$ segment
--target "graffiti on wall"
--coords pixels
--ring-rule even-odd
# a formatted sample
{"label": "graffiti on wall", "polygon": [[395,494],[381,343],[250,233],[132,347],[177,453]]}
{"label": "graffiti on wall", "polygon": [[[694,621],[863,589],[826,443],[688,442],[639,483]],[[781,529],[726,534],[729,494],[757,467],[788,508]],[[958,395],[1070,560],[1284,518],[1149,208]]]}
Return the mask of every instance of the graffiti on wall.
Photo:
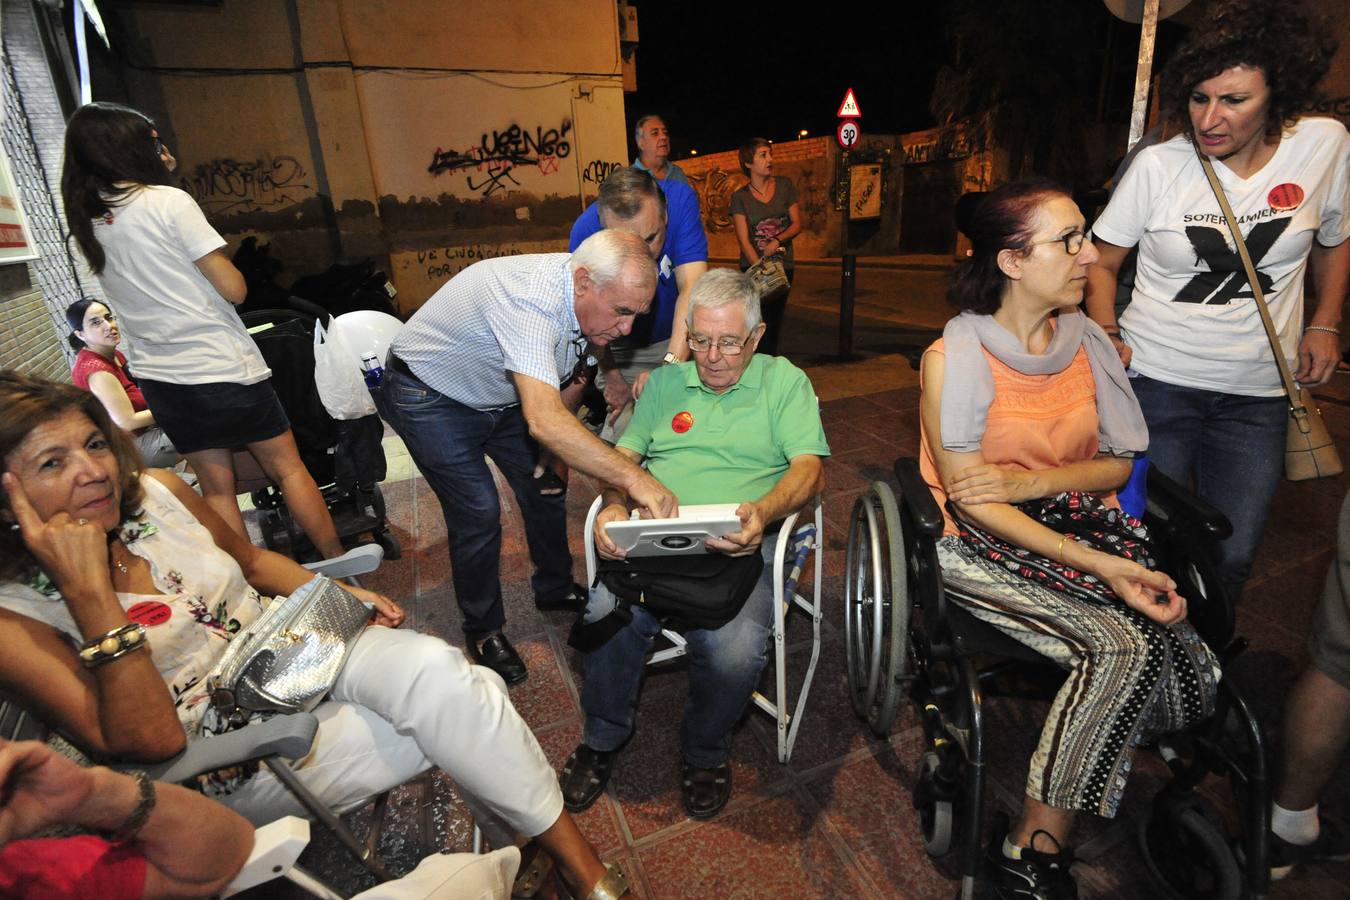
{"label": "graffiti on wall", "polygon": [[623,162],[610,162],[602,160],[591,160],[582,170],[582,180],[586,183],[600,184],[616,169],[624,166]]}
{"label": "graffiti on wall", "polygon": [[240,212],[248,212],[295,204],[314,192],[314,187],[305,181],[307,172],[294,156],[263,156],[250,161],[241,161],[226,157],[198,165],[180,177],[180,187],[191,195],[207,211],[216,215]]}
{"label": "graffiti on wall", "polygon": [[517,247],[506,245],[471,244],[463,246],[434,248],[416,251],[417,266],[425,269],[425,277],[430,280],[444,279],[454,275],[476,261],[498,257],[520,255],[523,251]]}
{"label": "graffiti on wall", "polygon": [[543,176],[556,173],[560,170],[559,161],[568,157],[572,149],[568,136],[573,126],[570,119],[563,119],[557,128],[536,125],[531,131],[515,122],[503,129],[493,129],[482,133],[478,144],[465,150],[436,148],[427,170],[432,176],[464,171],[467,188],[484,198],[519,187],[520,183],[512,174],[513,170],[523,167],[536,167]]}
{"label": "graffiti on wall", "polygon": [[952,127],[944,129],[936,139],[903,146],[901,153],[903,164],[914,164],[969,157],[988,148],[988,133],[985,127]]}
{"label": "graffiti on wall", "polygon": [[697,193],[704,220],[705,228],[712,233],[732,231],[733,225],[730,209],[730,202],[732,194],[748,181],[745,176],[737,172],[730,172],[717,168],[702,174],[688,176],[691,185]]}

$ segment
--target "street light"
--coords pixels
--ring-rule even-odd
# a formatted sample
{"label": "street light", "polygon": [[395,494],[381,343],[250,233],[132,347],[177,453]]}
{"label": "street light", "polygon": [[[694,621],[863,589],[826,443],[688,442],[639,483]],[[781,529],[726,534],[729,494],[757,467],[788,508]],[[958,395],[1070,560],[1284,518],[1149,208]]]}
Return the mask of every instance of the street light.
{"label": "street light", "polygon": [[808,136],[808,129],[801,129],[798,133],[798,139],[802,139]]}

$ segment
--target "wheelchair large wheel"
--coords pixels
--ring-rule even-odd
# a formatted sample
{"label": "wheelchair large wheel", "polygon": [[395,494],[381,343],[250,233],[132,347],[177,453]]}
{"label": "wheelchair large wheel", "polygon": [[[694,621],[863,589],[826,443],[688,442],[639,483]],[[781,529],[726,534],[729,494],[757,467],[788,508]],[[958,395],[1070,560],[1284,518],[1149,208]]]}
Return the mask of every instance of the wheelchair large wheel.
{"label": "wheelchair large wheel", "polygon": [[892,490],[885,483],[877,482],[855,504],[850,523],[845,575],[845,637],[849,691],[855,711],[866,720],[874,733],[885,736],[895,722],[901,695],[901,682],[908,670],[909,596],[904,552],[904,534],[901,516]]}
{"label": "wheelchair large wheel", "polygon": [[1193,795],[1176,796],[1164,789],[1141,819],[1138,832],[1139,844],[1151,877],[1166,896],[1179,900],[1237,900],[1242,894],[1242,875],[1217,817],[1204,801]]}

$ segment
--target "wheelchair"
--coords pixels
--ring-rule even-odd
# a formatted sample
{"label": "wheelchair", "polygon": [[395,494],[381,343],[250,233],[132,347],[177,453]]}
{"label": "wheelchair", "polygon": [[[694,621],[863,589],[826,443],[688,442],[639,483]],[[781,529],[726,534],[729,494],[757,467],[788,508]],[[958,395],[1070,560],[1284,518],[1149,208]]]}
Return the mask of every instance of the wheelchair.
{"label": "wheelchair", "polygon": [[[822,497],[817,493],[810,502],[810,520],[799,524],[805,510],[794,512],[784,519],[775,538],[774,572],[775,600],[772,632],[775,693],[772,700],[757,689],[752,695],[753,705],[776,721],[777,759],[784,765],[790,761],[821,652],[823,544],[824,523]],[[786,617],[794,608],[809,616],[812,624],[812,645],[807,667],[794,699],[787,682],[787,657]],[[593,586],[597,582],[599,560],[594,541],[594,529],[604,498],[598,495],[589,508],[584,528],[584,538],[587,584]],[[651,654],[646,665],[655,666],[687,655],[686,643],[682,634],[671,628],[663,628],[661,634],[668,646]],[[801,576],[811,562],[814,556],[810,599],[798,591]]]}
{"label": "wheelchair", "polygon": [[[923,729],[923,754],[913,795],[926,851],[935,858],[959,851],[962,899],[974,897],[982,852],[981,833],[988,741],[982,707],[987,696],[1035,696],[1048,699],[1063,681],[1063,673],[1045,658],[950,601],[957,593],[943,584],[935,546],[944,529],[943,515],[913,458],[901,457],[894,464],[900,494],[885,482],[875,482],[856,502],[849,521],[845,576],[845,632],[848,684],[855,712],[881,737],[890,732],[906,694]],[[1139,824],[1137,839],[1148,870],[1162,897],[1224,900],[1241,896],[1264,897],[1269,889],[1267,831],[1270,791],[1264,735],[1247,704],[1226,677],[1220,683],[1214,716],[1182,732],[1154,742],[1173,777],[1154,799]],[[1232,532],[1228,520],[1155,470],[1148,471],[1146,522],[1153,536],[1155,556],[1188,601],[1189,618],[1226,668],[1245,647],[1245,640],[1234,637],[1234,609],[1214,569],[1214,544]],[[1242,832],[1231,840],[1215,810],[1193,790],[1210,773],[1228,778],[1237,801]],[[1042,685],[1039,693],[1025,690],[1027,678]],[[1240,847],[1245,867],[1239,865],[1233,847]]]}

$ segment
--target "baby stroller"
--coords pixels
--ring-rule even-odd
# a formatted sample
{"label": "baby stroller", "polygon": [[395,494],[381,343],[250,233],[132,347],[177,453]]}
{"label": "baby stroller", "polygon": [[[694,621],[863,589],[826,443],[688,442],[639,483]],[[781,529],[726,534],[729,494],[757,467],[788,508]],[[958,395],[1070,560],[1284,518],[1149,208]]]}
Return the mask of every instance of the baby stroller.
{"label": "baby stroller", "polygon": [[[271,370],[273,385],[291,424],[302,461],[320,488],[340,539],[347,545],[356,543],[355,538],[367,533],[382,548],[386,559],[400,559],[401,546],[387,526],[385,502],[379,484],[386,476],[386,462],[381,443],[384,423],[375,415],[351,421],[335,421],[322,406],[315,383],[313,341],[315,320],[330,321],[329,313],[299,298],[290,298],[288,309],[269,309],[243,313],[241,317]],[[238,489],[250,491],[266,547],[300,558],[314,553],[308,538],[298,531],[280,492],[267,478],[250,454],[243,450],[234,454]]]}
{"label": "baby stroller", "polygon": [[[914,797],[926,850],[933,857],[959,852],[963,898],[976,897],[988,751],[994,737],[985,730],[984,701],[988,696],[1041,697],[1055,693],[1064,677],[1048,660],[952,603],[953,589],[944,585],[935,544],[943,531],[943,516],[914,459],[903,457],[894,462],[899,491],[880,481],[858,499],[849,525],[845,583],[847,672],[855,710],[879,736],[888,733],[907,694],[925,734]],[[1160,738],[1154,746],[1173,774],[1139,822],[1138,842],[1149,873],[1161,897],[1236,900],[1239,896],[1264,897],[1269,885],[1266,817],[1271,803],[1263,731],[1244,700],[1227,678],[1222,680],[1214,716],[1185,731]],[[1234,635],[1234,609],[1214,571],[1214,543],[1232,532],[1226,518],[1153,469],[1147,473],[1147,521],[1159,562],[1190,602],[1190,620],[1226,667],[1246,644]],[[1239,833],[1231,838],[1215,809],[1193,789],[1210,773],[1229,778],[1241,819]]]}

